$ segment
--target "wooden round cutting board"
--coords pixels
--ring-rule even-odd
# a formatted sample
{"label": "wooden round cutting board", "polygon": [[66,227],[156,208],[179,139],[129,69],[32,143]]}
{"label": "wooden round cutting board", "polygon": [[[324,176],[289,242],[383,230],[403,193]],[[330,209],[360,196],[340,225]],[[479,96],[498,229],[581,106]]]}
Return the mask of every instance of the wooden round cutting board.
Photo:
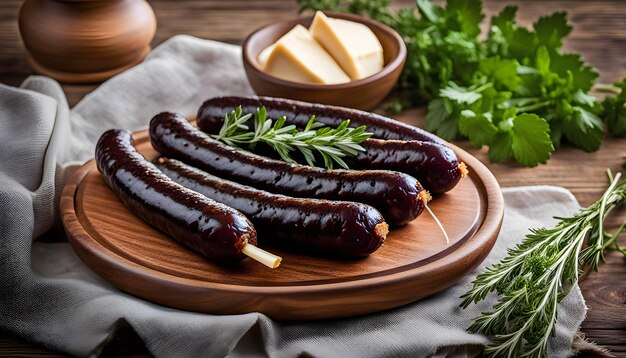
{"label": "wooden round cutting board", "polygon": [[[435,222],[426,212],[406,226],[392,231],[381,248],[367,258],[341,261],[285,252],[263,244],[264,238],[259,236],[259,246],[283,257],[282,265],[274,271],[248,258],[236,266],[225,267],[214,264],[153,228],[127,210],[102,179],[93,160],[82,166],[65,186],[61,201],[62,219],[71,244],[79,256],[90,268],[116,287],[139,297],[168,306],[188,310],[219,314],[261,312],[277,319],[321,319],[358,315],[401,306],[433,294],[452,285],[485,258],[496,240],[503,218],[503,198],[496,179],[478,160],[459,148],[452,146],[471,172],[452,192],[434,198],[430,206],[447,230],[451,241],[448,245]],[[150,160],[158,155],[151,147],[146,131],[135,134],[135,147]]]}

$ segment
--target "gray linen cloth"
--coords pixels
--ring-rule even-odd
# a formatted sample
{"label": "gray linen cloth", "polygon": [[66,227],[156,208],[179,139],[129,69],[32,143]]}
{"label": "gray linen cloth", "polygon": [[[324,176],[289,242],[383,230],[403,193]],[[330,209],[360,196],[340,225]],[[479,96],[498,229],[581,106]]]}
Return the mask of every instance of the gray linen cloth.
{"label": "gray linen cloth", "polygon": [[[161,357],[181,357],[256,356],[293,357],[305,353],[318,357],[367,357],[474,356],[488,339],[465,331],[472,320],[494,303],[493,298],[464,310],[459,307],[459,296],[468,289],[471,279],[484,268],[477,269],[453,287],[431,297],[401,308],[360,317],[318,322],[278,322],[258,313],[224,316],[201,314],[162,307],[119,291],[90,271],[76,256],[67,242],[33,241],[59,224],[58,200],[64,181],[77,165],[91,158],[97,138],[105,130],[118,127],[134,130],[144,129],[152,115],[164,110],[193,114],[204,99],[218,95],[252,93],[242,68],[239,47],[178,35],[155,49],[145,62],[106,82],[70,110],[61,88],[55,81],[42,77],[29,77],[19,89],[0,85],[0,273],[0,327],[52,349],[79,356],[96,355],[122,321],[129,323],[154,355]],[[504,256],[506,248],[520,241],[530,227],[553,226],[553,215],[570,215],[580,207],[570,192],[558,187],[526,187],[504,189],[506,212],[502,232],[492,252],[482,266],[493,263]],[[572,340],[587,311],[579,287],[575,286],[560,305],[556,336],[550,343],[551,356],[570,356]]]}

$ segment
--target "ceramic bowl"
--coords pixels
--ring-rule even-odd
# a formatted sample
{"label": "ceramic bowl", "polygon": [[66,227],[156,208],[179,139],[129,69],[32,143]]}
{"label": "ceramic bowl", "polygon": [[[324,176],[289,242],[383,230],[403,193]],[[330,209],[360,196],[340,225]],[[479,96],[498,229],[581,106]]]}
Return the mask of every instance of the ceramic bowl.
{"label": "ceramic bowl", "polygon": [[313,16],[299,18],[294,20],[270,24],[255,31],[246,38],[243,45],[243,63],[249,81],[258,95],[287,98],[304,101],[334,105],[366,110],[373,109],[388,95],[399,78],[406,59],[406,47],[400,35],[391,28],[370,19],[355,15],[342,13],[326,12],[327,17],[349,20],[364,24],[372,30],[379,40],[383,48],[385,66],[382,70],[368,77],[346,83],[332,85],[299,83],[280,79],[263,72],[257,61],[258,54],[268,46],[272,44],[299,23],[308,28],[312,22]]}

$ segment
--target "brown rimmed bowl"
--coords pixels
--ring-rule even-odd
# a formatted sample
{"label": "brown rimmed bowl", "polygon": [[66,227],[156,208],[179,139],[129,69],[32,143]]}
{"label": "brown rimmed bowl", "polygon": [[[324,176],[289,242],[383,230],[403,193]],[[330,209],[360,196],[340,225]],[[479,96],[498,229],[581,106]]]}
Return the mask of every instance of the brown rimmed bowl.
{"label": "brown rimmed bowl", "polygon": [[301,83],[284,80],[270,75],[262,71],[257,61],[258,54],[268,46],[272,44],[299,23],[308,28],[312,22],[313,16],[299,18],[294,20],[276,23],[265,26],[255,31],[246,38],[243,44],[243,63],[249,81],[258,95],[287,98],[309,102],[328,104],[367,110],[373,109],[389,94],[401,74],[406,58],[406,47],[400,35],[389,27],[370,19],[351,14],[331,12],[324,12],[328,17],[348,20],[364,24],[372,30],[379,40],[383,48],[385,66],[380,72],[365,78],[341,84],[326,85]]}

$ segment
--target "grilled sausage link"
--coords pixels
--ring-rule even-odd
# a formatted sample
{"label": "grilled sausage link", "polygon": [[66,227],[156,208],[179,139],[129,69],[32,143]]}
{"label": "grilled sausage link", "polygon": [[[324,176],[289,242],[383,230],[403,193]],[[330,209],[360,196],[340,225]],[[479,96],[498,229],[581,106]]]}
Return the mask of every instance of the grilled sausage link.
{"label": "grilled sausage link", "polygon": [[215,123],[214,118],[224,119],[224,113],[228,113],[238,106],[242,106],[243,113],[254,113],[261,105],[266,107],[268,118],[276,119],[285,116],[288,124],[293,124],[299,127],[304,127],[312,115],[316,115],[316,121],[336,128],[344,119],[350,119],[351,126],[358,126],[365,125],[368,132],[372,132],[374,138],[400,140],[418,140],[443,144],[442,139],[422,129],[377,114],[349,108],[311,103],[271,97],[235,96],[225,96],[212,98],[204,102],[200,108],[197,115],[198,126],[203,130],[210,133],[216,133],[221,128],[221,123]]}
{"label": "grilled sausage link", "polygon": [[241,250],[246,243],[256,244],[257,235],[252,223],[241,213],[227,206],[207,198],[172,181],[134,149],[131,132],[123,130],[109,130],[102,135],[97,144],[95,154],[97,166],[105,181],[122,202],[135,214],[151,225],[170,235],[174,239],[215,261],[237,261],[246,257]]}
{"label": "grilled sausage link", "polygon": [[[460,162],[452,149],[435,141],[389,139],[385,140],[371,138],[361,143],[365,150],[356,157],[344,158],[352,168],[390,170],[406,173],[418,179],[430,192],[437,193],[447,192],[456,186],[462,177],[468,173],[464,163]],[[197,121],[199,128],[208,133],[218,133],[224,121],[224,114],[229,113],[241,105],[244,113],[254,113],[259,106],[265,106],[270,118],[276,119],[284,115],[288,123],[303,127],[315,111],[320,111],[321,115],[316,115],[316,120],[336,127],[344,119],[351,119],[351,124],[355,124],[353,117],[361,118],[360,124],[367,118],[367,130],[380,134],[384,134],[383,138],[394,138],[398,137],[415,139],[419,138],[431,140],[433,136],[417,128],[399,122],[390,124],[392,120],[378,115],[344,108],[332,107],[330,113],[327,106],[310,104],[301,102],[263,97],[217,97],[204,102],[198,113]],[[275,157],[272,152],[263,152],[263,154]],[[376,122],[378,127],[372,125]]]}
{"label": "grilled sausage link", "polygon": [[360,169],[374,169],[398,171],[411,175],[420,181],[428,191],[435,193],[444,193],[454,188],[467,173],[467,168],[463,162],[459,162],[453,150],[448,147],[433,142],[396,140],[383,140],[371,138],[361,143],[365,150],[354,157],[343,158],[351,168]]}
{"label": "grilled sausage link", "polygon": [[338,170],[328,170],[283,162],[254,154],[222,143],[213,139],[192,125],[182,115],[165,112],[154,117],[150,124],[150,139],[153,147],[163,155],[188,163],[226,179],[272,192],[297,197],[361,202],[372,206],[380,211],[388,224],[396,226],[405,224],[418,216],[423,210],[430,197],[417,180],[410,176],[399,172],[370,170],[366,171]]}
{"label": "grilled sausage link", "polygon": [[259,239],[264,244],[274,244],[304,252],[312,252],[328,256],[356,257],[369,255],[381,246],[388,232],[388,227],[380,213],[372,207],[361,203],[295,198],[271,193],[222,179],[173,159],[161,158],[155,163],[161,171],[175,182],[204,195],[209,198],[227,205],[245,214],[254,224],[259,234]]}

